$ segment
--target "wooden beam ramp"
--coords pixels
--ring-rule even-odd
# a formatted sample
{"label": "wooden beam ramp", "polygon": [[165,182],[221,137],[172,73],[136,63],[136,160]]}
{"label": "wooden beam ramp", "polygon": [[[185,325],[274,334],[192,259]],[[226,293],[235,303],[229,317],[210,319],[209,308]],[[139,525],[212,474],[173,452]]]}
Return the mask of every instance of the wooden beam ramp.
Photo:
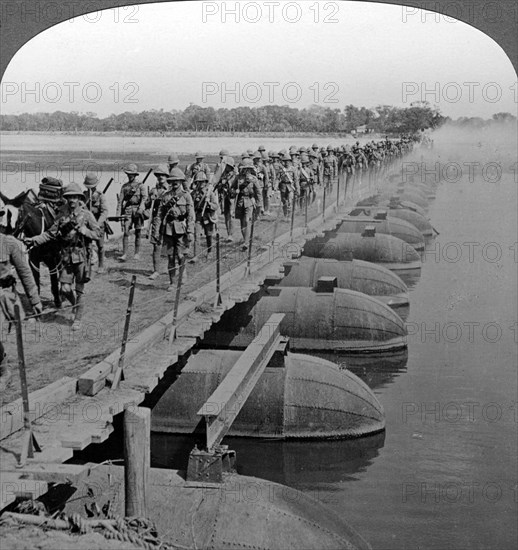
{"label": "wooden beam ramp", "polygon": [[[259,290],[266,278],[277,277],[285,260],[294,248],[301,248],[308,237],[304,228],[296,228],[291,238],[288,231],[276,239],[275,246],[258,253],[252,260],[251,269],[242,264],[221,277],[222,304],[202,312],[197,309],[201,304],[214,303],[216,292],[215,280],[191,294],[180,304],[175,341],[171,342],[167,339],[173,319],[172,311],[139,334],[126,348],[124,379],[115,391],[110,389],[109,380],[118,365],[120,350],[116,350],[77,379],[65,377],[29,395],[33,431],[42,449],[23,469],[17,469],[23,434],[23,407],[20,399],[0,408],[0,469],[2,474],[10,473],[31,475],[40,466],[46,471],[72,458],[74,451],[85,449],[88,445],[105,441],[113,431],[113,418],[127,407],[137,407],[157,385],[169,367],[190,351],[226,310],[249,299],[250,295]],[[310,232],[323,228],[322,219],[318,218],[307,224]],[[331,219],[334,205],[325,210],[329,217],[324,225],[331,229],[338,222]]]}

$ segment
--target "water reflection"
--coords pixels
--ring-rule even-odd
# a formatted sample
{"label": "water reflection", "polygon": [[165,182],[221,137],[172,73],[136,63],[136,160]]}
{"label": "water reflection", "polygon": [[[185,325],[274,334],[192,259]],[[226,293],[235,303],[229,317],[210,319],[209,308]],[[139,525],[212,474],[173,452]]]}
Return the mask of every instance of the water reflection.
{"label": "water reflection", "polygon": [[398,376],[407,371],[408,350],[404,349],[396,353],[384,354],[370,354],[366,355],[354,354],[349,355],[345,354],[328,352],[310,352],[309,354],[332,362],[343,368],[346,368],[361,379],[373,390],[377,388],[381,389],[393,383]]}
{"label": "water reflection", "polygon": [[[378,456],[385,443],[385,431],[374,435],[355,439],[327,441],[273,441],[242,438],[227,438],[222,442],[237,452],[237,469],[240,474],[254,476],[290,486],[296,486],[316,484],[329,484],[356,479],[358,474],[365,471]],[[151,460],[154,467],[186,469],[189,453],[198,441],[195,437],[158,433],[153,433],[151,443]]]}

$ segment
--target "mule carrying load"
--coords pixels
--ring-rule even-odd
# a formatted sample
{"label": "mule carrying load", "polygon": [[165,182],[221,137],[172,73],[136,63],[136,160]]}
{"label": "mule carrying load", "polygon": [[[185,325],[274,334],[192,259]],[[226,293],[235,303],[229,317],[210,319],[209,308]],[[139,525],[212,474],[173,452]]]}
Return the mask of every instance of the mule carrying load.
{"label": "mule carrying load", "polygon": [[[17,210],[17,214],[10,212],[10,219],[2,231],[17,238],[30,238],[42,234],[53,225],[63,201],[63,184],[61,180],[51,177],[44,177],[40,183],[37,196],[32,189],[22,192],[11,200],[0,192],[0,197],[7,206]],[[41,246],[30,248],[28,254],[29,264],[39,292],[40,292],[40,266],[43,262],[48,268],[50,276],[52,294],[55,306],[59,308],[62,303],[59,286],[59,271],[61,260],[60,248],[54,243],[48,243]]]}

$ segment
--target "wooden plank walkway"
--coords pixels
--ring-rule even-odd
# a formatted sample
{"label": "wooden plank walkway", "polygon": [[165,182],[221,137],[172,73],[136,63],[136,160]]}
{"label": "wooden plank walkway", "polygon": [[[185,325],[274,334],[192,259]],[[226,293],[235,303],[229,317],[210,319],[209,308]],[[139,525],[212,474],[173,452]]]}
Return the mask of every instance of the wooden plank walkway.
{"label": "wooden plank walkway", "polygon": [[126,365],[124,369],[124,379],[113,392],[106,383],[118,364],[120,349],[116,350],[77,379],[62,379],[30,395],[30,404],[33,411],[33,431],[43,451],[33,459],[29,459],[25,468],[19,470],[16,466],[21,446],[23,419],[21,403],[14,402],[0,409],[0,477],[13,473],[47,476],[61,463],[71,458],[75,450],[82,450],[91,444],[104,442],[113,431],[113,418],[127,407],[137,407],[157,385],[168,369],[192,349],[223,313],[238,303],[247,301],[253,293],[257,292],[266,279],[277,278],[287,257],[286,250],[301,249],[306,239],[315,237],[315,232],[334,228],[339,221],[333,215],[337,212],[334,204],[326,208],[326,222],[320,217],[309,222],[307,232],[301,227],[295,229],[291,238],[289,231],[275,239],[276,246],[259,252],[252,259],[249,274],[246,264],[234,268],[221,278],[222,305],[217,308],[199,308],[203,304],[213,304],[216,297],[216,285],[214,280],[186,297],[179,308],[176,338],[171,344],[168,339],[173,319],[172,311],[139,334],[126,348]]}

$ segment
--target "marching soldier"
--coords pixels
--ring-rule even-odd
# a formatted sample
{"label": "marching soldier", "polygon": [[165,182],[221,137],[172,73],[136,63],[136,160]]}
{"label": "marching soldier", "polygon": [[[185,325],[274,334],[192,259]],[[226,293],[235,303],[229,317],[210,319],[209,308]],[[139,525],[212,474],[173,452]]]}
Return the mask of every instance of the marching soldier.
{"label": "marching soldier", "polygon": [[318,153],[316,152],[312,149],[309,153],[310,162],[311,164],[311,168],[314,174],[314,180],[316,184],[320,186],[321,184],[320,169],[320,165]]}
{"label": "marching soldier", "polygon": [[97,186],[99,182],[98,177],[92,173],[87,173],[84,182],[84,186],[86,187],[85,200],[85,204],[88,209],[94,216],[100,228],[99,237],[97,241],[98,267],[97,273],[105,273],[104,262],[105,258],[104,247],[105,224],[108,216],[108,208],[106,198],[103,193],[97,190]]}
{"label": "marching soldier", "polygon": [[235,169],[235,162],[233,157],[225,156],[222,162],[225,163],[218,187],[219,198],[221,210],[223,213],[227,235],[227,242],[232,242],[234,205],[235,193],[231,186],[237,176]]}
{"label": "marching soldier", "polygon": [[206,238],[207,248],[207,255],[211,254],[213,237],[217,222],[218,216],[218,197],[216,192],[209,185],[208,179],[204,171],[199,171],[195,177],[194,187],[192,193],[192,197],[194,205],[196,223],[202,226]]}
{"label": "marching soldier", "polygon": [[253,159],[253,163],[256,169],[256,176],[262,192],[263,206],[260,213],[269,215],[269,196],[271,187],[270,184],[268,171],[262,159],[261,153],[258,151],[254,153]]}
{"label": "marching soldier", "polygon": [[195,181],[196,174],[201,171],[205,172],[208,182],[210,179],[211,173],[209,165],[203,162],[204,155],[200,152],[196,152],[195,155],[195,163],[194,163],[187,167],[186,174],[188,180],[188,184],[191,190],[193,189]]}
{"label": "marching soldier", "polygon": [[140,252],[141,230],[143,226],[144,218],[143,214],[145,208],[146,194],[144,186],[137,178],[139,174],[136,164],[130,164],[124,171],[128,177],[128,182],[124,183],[118,198],[117,209],[117,216],[124,216],[127,218],[122,222],[123,228],[123,254],[118,260],[123,261],[127,260],[129,237],[131,228],[134,227],[135,233],[135,251],[134,260],[140,260]]}
{"label": "marching soldier", "polygon": [[251,159],[244,159],[239,171],[239,176],[234,180],[233,188],[237,194],[235,215],[240,221],[241,229],[243,240],[242,250],[247,250],[250,236],[250,225],[253,221],[256,211],[262,210],[262,192],[256,174],[256,169]]}
{"label": "marching soldier", "polygon": [[16,280],[14,276],[15,270],[24,289],[25,293],[31,304],[34,314],[39,314],[43,310],[35,281],[26,259],[22,243],[13,236],[0,233],[0,325],[4,319],[10,322],[15,320],[14,306],[18,303],[23,316],[23,309],[20,300],[16,291]]}
{"label": "marching soldier", "polygon": [[171,293],[174,289],[174,277],[177,271],[176,262],[181,265],[193,239],[194,227],[194,210],[191,195],[183,189],[182,183],[186,180],[185,174],[176,167],[167,178],[167,182],[171,185],[171,189],[162,196],[162,203],[158,212],[158,220],[154,230],[154,240],[165,243],[168,257],[168,269],[170,284],[167,290]]}
{"label": "marching soldier", "polygon": [[298,172],[293,165],[290,155],[284,154],[281,158],[281,164],[279,184],[279,189],[281,196],[281,201],[285,218],[290,216],[293,205],[294,198],[299,195],[299,183]]}
{"label": "marching soldier", "polygon": [[[91,274],[90,251],[91,241],[98,239],[101,230],[94,216],[85,206],[85,197],[79,185],[71,182],[65,189],[63,195],[66,200],[66,204],[60,212],[53,225],[43,234],[26,239],[27,243],[37,246],[53,240],[57,240],[62,249],[62,257],[63,267],[60,275],[61,293],[73,304],[74,320],[72,330],[79,330],[84,309],[84,286],[90,279]],[[72,287],[75,282],[75,293]]]}
{"label": "marching soldier", "polygon": [[299,204],[301,209],[305,207],[305,202],[310,199],[314,200],[316,196],[314,189],[314,174],[308,154],[301,154],[301,166],[299,171],[300,181],[299,179],[300,193]]}
{"label": "marching soldier", "polygon": [[170,174],[173,169],[178,167],[179,162],[179,158],[177,154],[173,153],[171,153],[168,157],[168,161],[167,159],[169,169],[168,174]]}
{"label": "marching soldier", "polygon": [[241,167],[246,164],[247,160],[245,159],[249,159],[251,158],[248,152],[243,152],[241,155],[241,161],[238,165],[238,171],[241,170]]}
{"label": "marching soldier", "polygon": [[161,250],[162,246],[160,240],[155,237],[160,233],[160,220],[158,214],[161,207],[163,195],[170,190],[167,181],[169,174],[168,166],[160,165],[153,172],[157,180],[156,185],[150,192],[146,203],[146,207],[149,211],[149,226],[148,233],[150,241],[153,246],[152,259],[153,267],[153,271],[149,278],[151,280],[155,280],[159,275],[159,270]]}

